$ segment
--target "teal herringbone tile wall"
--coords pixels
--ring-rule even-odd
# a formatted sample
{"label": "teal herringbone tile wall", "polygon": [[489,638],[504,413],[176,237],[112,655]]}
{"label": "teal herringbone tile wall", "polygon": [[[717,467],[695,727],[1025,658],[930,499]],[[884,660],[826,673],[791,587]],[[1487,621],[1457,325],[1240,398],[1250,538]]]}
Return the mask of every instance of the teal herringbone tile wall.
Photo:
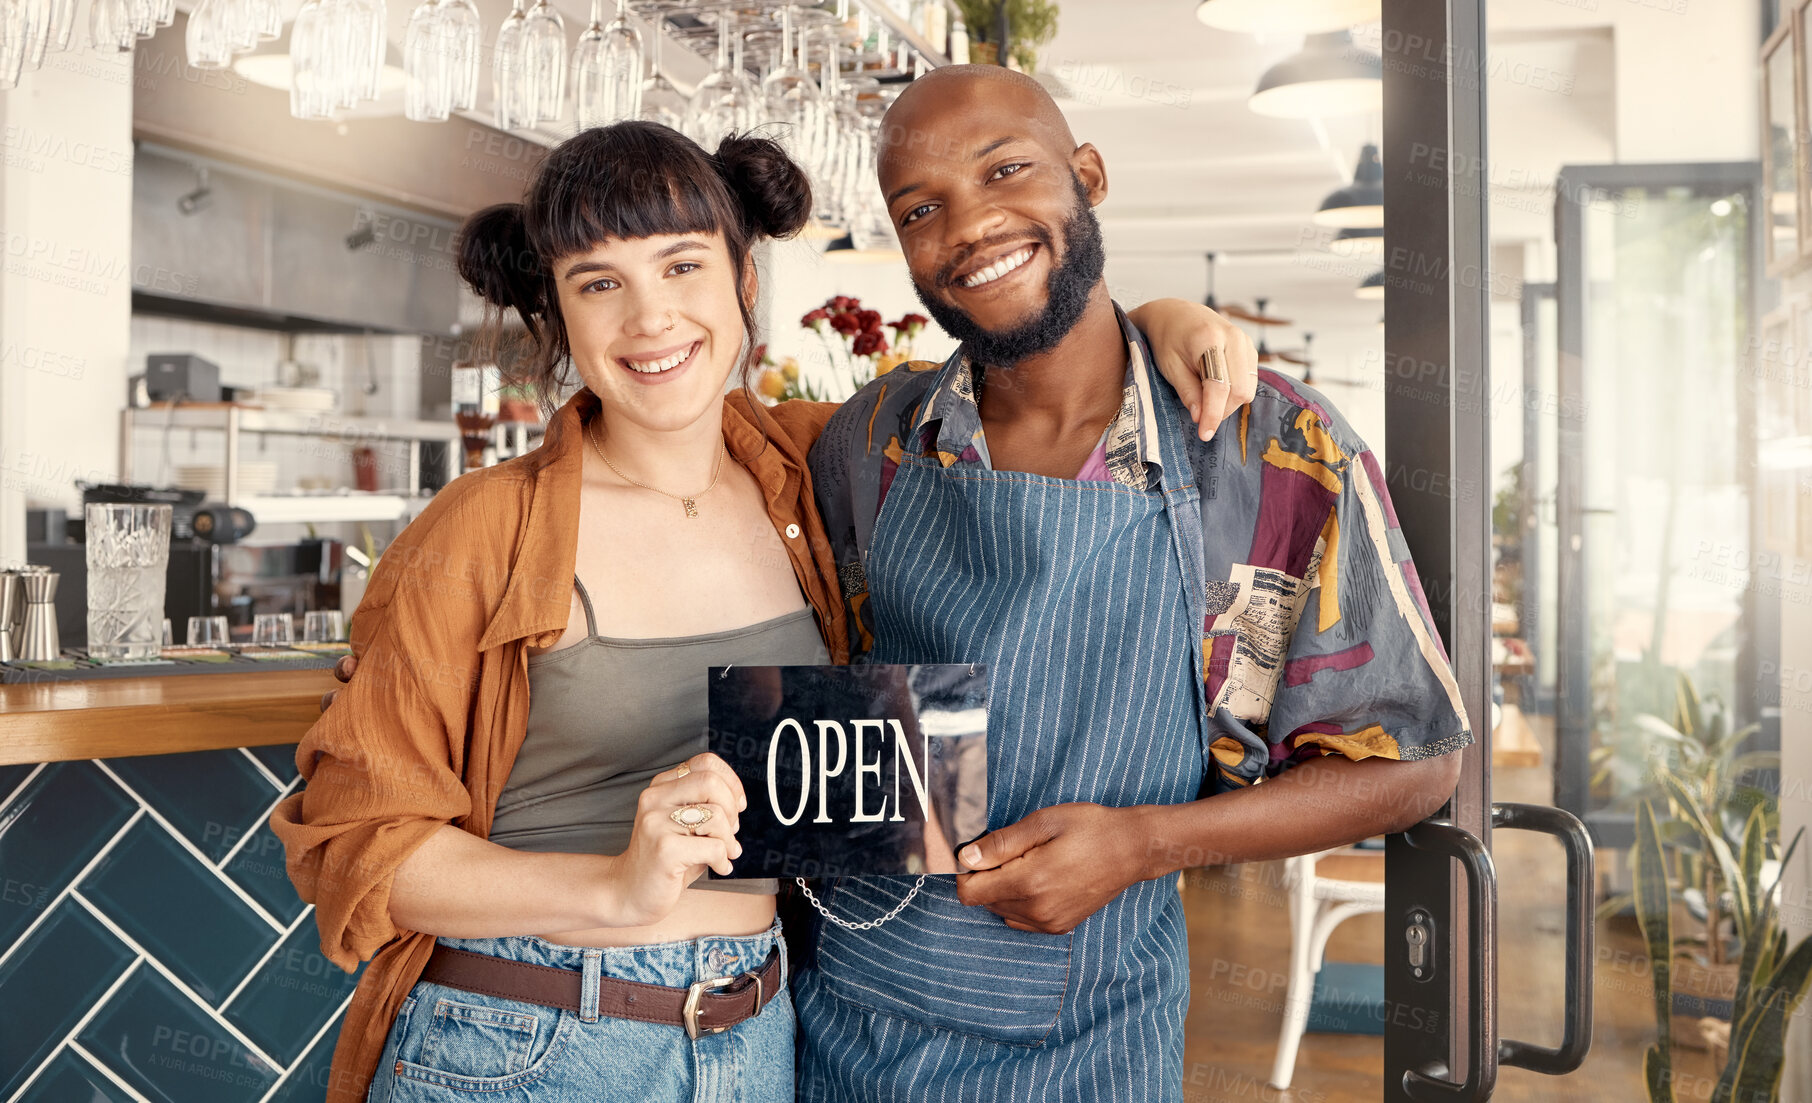
{"label": "teal herringbone tile wall", "polygon": [[317,1103],[324,1095],[335,1030],[356,982],[318,954],[312,910],[298,899],[284,872],[282,847],[264,824],[272,807],[297,783],[289,746],[0,768],[0,1103],[68,1103],[73,1100],[168,1103]]}

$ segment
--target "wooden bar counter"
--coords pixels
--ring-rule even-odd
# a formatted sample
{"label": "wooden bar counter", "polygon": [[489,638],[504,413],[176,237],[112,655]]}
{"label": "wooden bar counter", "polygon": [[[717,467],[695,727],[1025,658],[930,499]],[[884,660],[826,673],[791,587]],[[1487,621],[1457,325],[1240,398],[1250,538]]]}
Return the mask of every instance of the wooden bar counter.
{"label": "wooden bar counter", "polygon": [[321,695],[336,686],[330,669],[303,669],[0,685],[0,766],[100,758],[151,755],[297,743],[318,716]]}

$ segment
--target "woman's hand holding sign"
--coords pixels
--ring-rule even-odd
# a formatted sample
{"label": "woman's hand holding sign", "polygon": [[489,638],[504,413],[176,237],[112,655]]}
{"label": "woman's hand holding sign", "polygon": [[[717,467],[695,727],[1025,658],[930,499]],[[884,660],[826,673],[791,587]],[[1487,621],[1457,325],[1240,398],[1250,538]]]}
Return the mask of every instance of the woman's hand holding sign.
{"label": "woman's hand holding sign", "polygon": [[958,856],[961,868],[978,871],[958,875],[958,896],[965,905],[988,907],[1014,929],[1051,934],[1067,933],[1145,875],[1143,853],[1134,849],[1146,835],[1133,823],[1142,815],[1139,809],[1112,808],[1090,803],[1068,803],[1041,809],[964,847]]}
{"label": "woman's hand holding sign", "polygon": [[659,921],[673,911],[682,892],[708,868],[726,877],[732,873],[732,861],[743,853],[736,839],[740,812],[748,806],[743,785],[733,770],[717,754],[703,753],[674,768],[656,775],[640,795],[632,837],[624,853],[612,859],[613,869],[602,890],[613,914],[607,926],[638,926]]}

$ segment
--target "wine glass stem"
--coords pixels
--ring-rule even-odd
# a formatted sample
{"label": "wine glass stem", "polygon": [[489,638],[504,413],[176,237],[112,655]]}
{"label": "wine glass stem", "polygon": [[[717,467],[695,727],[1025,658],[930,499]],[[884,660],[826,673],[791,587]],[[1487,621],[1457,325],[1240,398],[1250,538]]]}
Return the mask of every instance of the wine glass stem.
{"label": "wine glass stem", "polygon": [[592,27],[602,27],[601,15],[602,9],[602,0],[592,0],[590,11],[590,22]]}

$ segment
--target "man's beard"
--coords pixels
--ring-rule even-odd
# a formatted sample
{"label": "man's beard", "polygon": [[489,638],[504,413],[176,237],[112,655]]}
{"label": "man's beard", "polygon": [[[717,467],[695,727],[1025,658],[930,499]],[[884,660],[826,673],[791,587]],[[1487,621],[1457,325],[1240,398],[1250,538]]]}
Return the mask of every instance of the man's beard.
{"label": "man's beard", "polygon": [[[1079,322],[1104,271],[1105,255],[1100,227],[1083,184],[1072,171],[1077,207],[1062,223],[1063,250],[1060,263],[1053,264],[1046,283],[1047,303],[1042,311],[1010,329],[996,332],[983,328],[970,315],[937,295],[937,290],[914,282],[915,292],[932,318],[952,337],[958,340],[971,360],[983,366],[1009,367],[1057,346]],[[1031,234],[1050,255],[1056,256],[1048,230],[1036,226]],[[937,276],[940,287],[954,284],[954,272],[948,269]]]}

